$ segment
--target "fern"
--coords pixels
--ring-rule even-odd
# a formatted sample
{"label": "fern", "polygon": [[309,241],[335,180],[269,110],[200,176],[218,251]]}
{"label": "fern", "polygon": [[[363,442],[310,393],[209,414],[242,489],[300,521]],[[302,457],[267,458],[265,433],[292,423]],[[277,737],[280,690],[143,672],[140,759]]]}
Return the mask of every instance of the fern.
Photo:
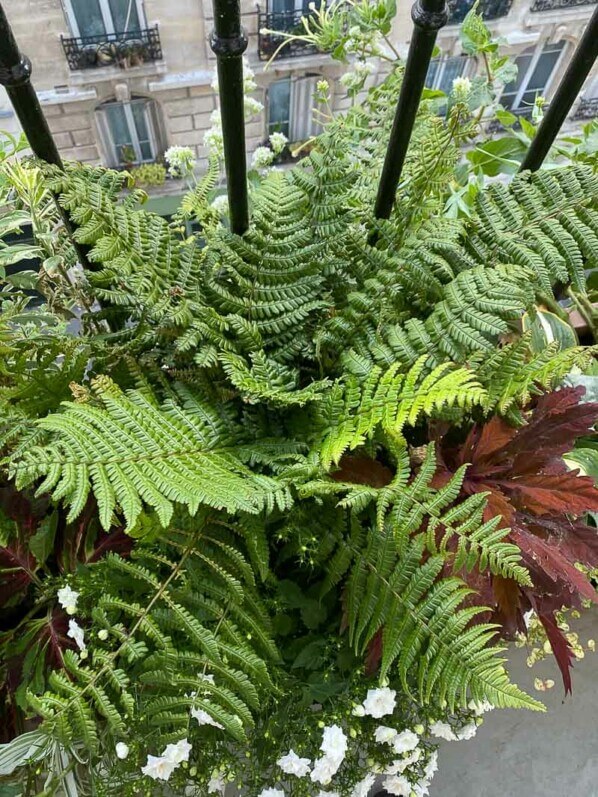
{"label": "fern", "polygon": [[51,491],[55,501],[63,500],[70,508],[69,518],[75,519],[82,510],[92,489],[96,498],[101,522],[106,530],[111,526],[116,506],[120,508],[129,527],[134,526],[142,510],[142,502],[155,509],[164,527],[170,521],[175,503],[184,504],[193,515],[201,504],[236,511],[256,512],[270,501],[275,500],[284,506],[287,500],[274,481],[251,473],[235,456],[231,431],[212,409],[189,398],[183,407],[168,399],[160,409],[139,391],[121,392],[107,376],[93,381],[95,402],[67,405],[64,412],[39,421],[39,426],[55,436],[55,441],[43,447],[35,447],[11,462],[11,469],[19,486],[23,487],[43,477],[39,492]]}

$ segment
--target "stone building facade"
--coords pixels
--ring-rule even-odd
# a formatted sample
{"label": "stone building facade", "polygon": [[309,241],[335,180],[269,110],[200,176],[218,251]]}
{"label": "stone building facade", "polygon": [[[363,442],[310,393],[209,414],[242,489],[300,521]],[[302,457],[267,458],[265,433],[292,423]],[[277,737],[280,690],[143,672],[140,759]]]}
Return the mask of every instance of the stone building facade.
{"label": "stone building facade", "polygon": [[[33,62],[33,81],[63,157],[113,166],[155,161],[171,145],[193,146],[201,163],[207,154],[202,140],[217,102],[211,84],[216,63],[207,40],[212,27],[212,0],[2,0],[20,46]],[[256,7],[251,0],[241,0],[244,26],[250,39],[246,54],[259,83],[256,97],[266,105],[262,117],[247,126],[247,147],[250,152],[266,140],[269,131],[281,129],[292,141],[303,140],[315,132],[311,111],[316,80],[326,77],[333,89],[333,108],[342,109],[345,95],[338,82],[344,68],[327,55],[304,48],[285,48],[266,70],[266,59],[275,50],[277,41],[259,33],[262,28],[291,29],[307,9],[307,0],[261,0],[271,7]],[[504,103],[516,113],[524,113],[537,92],[549,98],[595,6],[593,0],[481,0],[481,6],[492,28],[505,39],[506,45],[520,66],[520,82],[506,89]],[[430,87],[450,88],[453,77],[472,74],[482,66],[461,55],[457,27],[473,0],[453,0],[451,23],[439,33],[440,57],[434,62],[429,75]],[[402,2],[391,34],[398,51],[406,54],[412,28],[409,2]],[[598,114],[598,80],[595,69],[572,116],[590,118]],[[5,95],[0,95],[0,130],[17,128]]]}

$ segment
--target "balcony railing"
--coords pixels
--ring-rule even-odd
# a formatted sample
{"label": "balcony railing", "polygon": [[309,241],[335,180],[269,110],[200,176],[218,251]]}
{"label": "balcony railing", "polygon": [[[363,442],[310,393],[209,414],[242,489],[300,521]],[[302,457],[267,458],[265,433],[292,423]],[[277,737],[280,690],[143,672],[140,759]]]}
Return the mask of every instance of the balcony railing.
{"label": "balcony railing", "polygon": [[587,99],[581,99],[574,113],[571,118],[574,120],[592,120],[598,118],[598,96],[597,98]]}
{"label": "balcony railing", "polygon": [[530,8],[531,12],[538,12],[552,10],[559,10],[573,8],[583,6],[588,6],[595,5],[598,0],[534,0]]}
{"label": "balcony railing", "polygon": [[[287,33],[304,33],[304,29],[300,19],[304,16],[308,16],[301,11],[264,12],[258,7],[258,52],[260,60],[269,60],[285,40],[285,37],[272,33],[264,34],[260,31],[265,29]],[[319,52],[317,48],[310,44],[301,41],[291,40],[285,44],[277,57],[284,58],[315,54]]]}
{"label": "balcony railing", "polygon": [[[486,21],[506,16],[509,12],[512,4],[512,0],[481,0],[478,10]],[[475,4],[475,0],[448,0],[448,3],[450,11],[449,24],[460,24]]]}
{"label": "balcony railing", "polygon": [[162,52],[158,25],[150,28],[122,33],[107,34],[92,36],[66,38],[62,37],[62,43],[68,64],[71,70],[91,69],[112,66],[117,66],[124,69],[156,61],[162,59]]}

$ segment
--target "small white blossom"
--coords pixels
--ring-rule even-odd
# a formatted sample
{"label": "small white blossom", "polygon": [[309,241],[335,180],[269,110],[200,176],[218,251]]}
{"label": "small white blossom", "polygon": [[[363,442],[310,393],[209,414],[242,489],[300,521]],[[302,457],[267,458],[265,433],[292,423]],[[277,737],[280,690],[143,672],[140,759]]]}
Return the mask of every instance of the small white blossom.
{"label": "small white blossom", "polygon": [[401,774],[412,764],[418,762],[422,754],[421,748],[417,748],[405,756],[396,760],[384,770],[384,775],[396,775]]}
{"label": "small white blossom", "polygon": [[187,738],[180,740],[175,744],[168,744],[163,753],[164,758],[177,766],[183,762],[189,760],[189,756],[193,746],[188,742]]}
{"label": "small white blossom", "polygon": [[431,781],[438,769],[438,753],[435,749],[431,754],[429,759],[425,766],[424,771],[424,775],[427,780]]}
{"label": "small white blossom", "polygon": [[258,169],[265,168],[271,165],[274,159],[274,153],[270,148],[263,146],[257,147],[252,156],[252,167]]}
{"label": "small white blossom", "polygon": [[147,762],[146,764],[141,770],[143,774],[155,780],[163,780],[168,781],[171,775],[178,765],[161,756],[156,756],[148,755]]}
{"label": "small white blossom", "polygon": [[412,785],[412,791],[411,793],[412,797],[427,797],[429,794],[429,782],[424,779],[418,783]]}
{"label": "small white blossom", "polygon": [[73,639],[81,651],[86,651],[86,645],[84,639],[84,632],[83,630],[74,619],[70,619],[67,634],[67,636]]}
{"label": "small white blossom", "polygon": [[209,713],[200,708],[192,708],[190,712],[191,717],[197,720],[197,721],[200,726],[205,725],[210,725],[219,729],[223,729],[223,725],[213,719]]}
{"label": "small white blossom", "polygon": [[294,775],[298,777],[303,777],[310,773],[310,766],[311,762],[309,758],[301,758],[291,749],[288,754],[278,759],[277,763],[284,773]]}
{"label": "small white blossom", "polygon": [[98,638],[102,641],[103,641],[107,640],[109,635],[107,629],[101,629],[98,633]]}
{"label": "small white blossom", "polygon": [[221,194],[214,199],[211,203],[211,207],[220,215],[225,215],[228,211],[228,198],[226,194]]}
{"label": "small white blossom", "polygon": [[283,789],[269,788],[264,788],[260,793],[259,797],[285,797]]}
{"label": "small white blossom", "polygon": [[357,61],[354,65],[354,71],[362,77],[367,77],[375,72],[375,68],[374,64],[370,61]]}
{"label": "small white blossom", "polygon": [[352,713],[354,716],[361,717],[365,716],[366,713],[364,708],[362,704],[357,706],[352,709]]}
{"label": "small white blossom", "polygon": [[169,165],[169,174],[176,178],[182,178],[187,177],[193,173],[196,165],[196,160],[194,151],[190,147],[176,146],[172,146],[165,152],[164,156]]}
{"label": "small white blossom", "polygon": [[204,144],[210,153],[219,156],[217,157],[222,157],[224,153],[223,133],[221,128],[217,126],[214,126],[204,132]]}
{"label": "small white blossom", "polygon": [[283,150],[288,141],[287,137],[283,133],[279,132],[275,132],[269,135],[269,141],[273,151],[276,155],[280,154]]}
{"label": "small white blossom", "polygon": [[346,754],[347,748],[347,737],[338,725],[324,727],[323,738],[320,748],[328,758],[342,762]]}
{"label": "small white blossom", "polygon": [[406,778],[400,775],[394,775],[386,778],[384,781],[384,787],[386,791],[398,797],[409,797],[411,790],[411,784]]}
{"label": "small white blossom", "polygon": [[219,793],[223,796],[226,785],[226,781],[220,775],[216,775],[211,777],[207,787],[209,793]]}
{"label": "small white blossom", "polygon": [[396,735],[392,743],[395,754],[400,754],[412,751],[416,748],[419,742],[418,736],[412,730],[406,730]]}
{"label": "small white blossom", "polygon": [[327,755],[315,760],[313,769],[310,775],[312,782],[316,782],[325,785],[329,784],[332,778],[338,770],[343,760],[337,760],[330,758]]}
{"label": "small white blossom", "polygon": [[118,758],[122,760],[127,759],[129,752],[129,746],[122,742],[118,742],[115,747],[115,751]]}
{"label": "small white blossom", "polygon": [[468,704],[468,708],[474,712],[476,716],[480,716],[487,712],[494,710],[495,706],[486,700],[480,701],[471,700]]}
{"label": "small white blossom", "polygon": [[452,83],[452,93],[456,102],[466,102],[468,99],[471,92],[471,81],[466,77],[456,77]]}
{"label": "small white blossom", "polygon": [[264,108],[263,104],[254,98],[245,96],[244,99],[244,110],[245,120],[248,121],[254,116],[258,115],[262,112]]}
{"label": "small white blossom", "polygon": [[381,743],[391,744],[397,736],[398,734],[396,730],[387,726],[378,726],[375,731],[374,736],[376,742]]}
{"label": "small white blossom", "polygon": [[460,740],[467,740],[472,738],[476,735],[478,727],[475,722],[470,722],[461,728],[456,734],[456,738]]}
{"label": "small white blossom", "polygon": [[374,784],[376,779],[373,774],[368,774],[359,782],[355,785],[351,793],[351,797],[367,797],[371,789]]}
{"label": "small white blossom", "polygon": [[386,715],[392,714],[396,706],[396,691],[392,690],[387,687],[368,690],[367,696],[363,703],[365,713],[375,718],[380,718]]}
{"label": "small white blossom", "polygon": [[453,741],[459,738],[455,733],[449,724],[441,721],[436,721],[430,725],[430,732],[435,736],[449,741]]}
{"label": "small white blossom", "polygon": [[68,585],[67,585],[57,591],[57,597],[60,604],[69,614],[73,614],[76,611],[77,603],[80,593],[74,590]]}

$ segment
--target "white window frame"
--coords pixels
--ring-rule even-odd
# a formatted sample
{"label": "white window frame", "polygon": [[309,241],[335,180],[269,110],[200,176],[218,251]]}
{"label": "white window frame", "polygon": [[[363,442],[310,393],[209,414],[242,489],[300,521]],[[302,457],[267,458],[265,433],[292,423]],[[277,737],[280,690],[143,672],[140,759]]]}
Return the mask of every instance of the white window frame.
{"label": "white window frame", "polygon": [[[149,104],[155,101],[148,98],[134,98],[125,102],[109,102],[99,106],[96,110],[100,135],[103,140],[104,148],[109,155],[109,161],[116,166],[122,165],[118,157],[117,146],[114,140],[106,112],[107,105],[118,105],[123,108],[133,148],[136,156],[135,164],[154,163],[158,153],[157,136]],[[152,154],[150,158],[143,158],[131,105],[136,102],[143,103],[144,117],[148,132]]]}
{"label": "white window frame", "polygon": [[[100,10],[107,35],[122,32],[115,30],[109,0],[99,0]],[[85,38],[81,34],[71,0],[64,0],[64,9],[67,17],[68,23],[74,37],[79,38]],[[147,27],[144,11],[143,0],[134,0],[141,28]]]}
{"label": "white window frame", "polygon": [[[535,49],[518,91],[509,107],[512,112],[531,106],[522,106],[521,103],[523,96],[528,90],[528,84],[539,61],[546,47],[555,46],[563,41],[564,45],[544,87],[536,90],[538,95],[545,97],[549,91],[556,74],[562,63],[564,57],[568,49],[568,42],[562,38],[559,42],[549,42],[545,41],[538,44]],[[528,53],[524,50],[515,55],[515,59]]]}

